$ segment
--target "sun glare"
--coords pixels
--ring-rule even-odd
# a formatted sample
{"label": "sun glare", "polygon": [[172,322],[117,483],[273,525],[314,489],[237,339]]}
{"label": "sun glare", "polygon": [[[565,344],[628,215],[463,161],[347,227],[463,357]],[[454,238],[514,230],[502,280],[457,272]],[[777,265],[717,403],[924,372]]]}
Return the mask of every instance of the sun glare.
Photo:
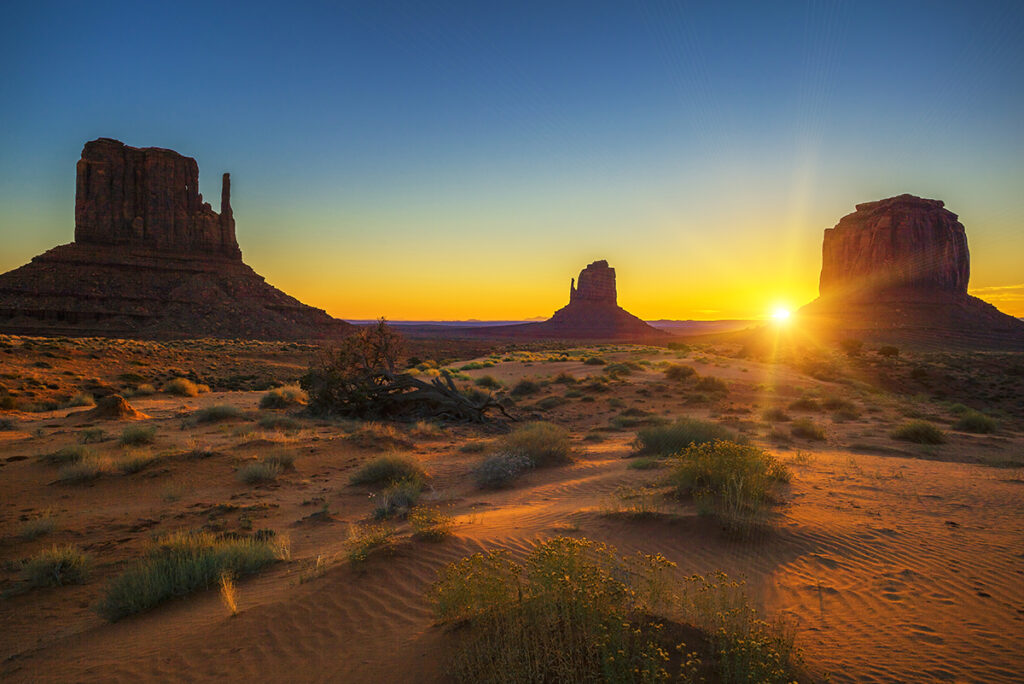
{"label": "sun glare", "polygon": [[776,308],[772,314],[773,319],[778,322],[783,322],[790,318],[791,313],[788,309],[779,307],[781,308]]}

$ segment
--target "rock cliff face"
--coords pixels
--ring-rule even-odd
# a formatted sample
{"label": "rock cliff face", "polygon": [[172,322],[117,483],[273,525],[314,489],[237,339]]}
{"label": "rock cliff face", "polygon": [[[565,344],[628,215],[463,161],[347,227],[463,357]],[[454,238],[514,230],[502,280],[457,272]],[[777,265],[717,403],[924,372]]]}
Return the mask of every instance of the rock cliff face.
{"label": "rock cliff face", "polygon": [[75,221],[75,242],[84,244],[128,245],[158,250],[219,256],[241,260],[230,203],[230,175],[225,172],[222,182],[221,213],[215,213],[199,192],[198,165],[196,160],[166,149],[129,147],[116,140],[102,138],[85,144],[77,170]]}
{"label": "rock cliff face", "polygon": [[614,269],[604,259],[590,264],[570,284],[570,300],[568,304],[554,313],[549,320],[539,323],[482,328],[466,331],[475,336],[522,338],[543,338],[601,340],[646,341],[671,339],[671,335],[655,328],[617,305],[616,277]]}
{"label": "rock cliff face", "polygon": [[222,179],[221,212],[214,212],[198,192],[198,166],[195,160],[163,148],[132,148],[117,141],[103,138],[86,144],[77,167],[75,242],[50,249],[24,266],[0,276],[0,331],[13,334],[102,336],[154,338],[235,337],[276,340],[333,337],[346,334],[352,327],[275,289],[241,260],[230,202],[230,177],[225,173]]}
{"label": "rock cliff face", "polygon": [[820,337],[850,337],[879,342],[909,343],[920,347],[1024,350],[1024,323],[997,310],[993,305],[967,294],[970,261],[965,228],[940,200],[923,199],[906,194],[856,206],[857,211],[842,218],[835,227],[825,230],[819,297],[798,311],[794,330],[814,331]]}
{"label": "rock cliff face", "polygon": [[819,291],[822,296],[841,294],[872,296],[881,291],[896,289],[913,289],[966,294],[970,268],[965,228],[940,200],[923,199],[907,194],[857,205],[855,212],[843,217],[835,227],[825,231]]}

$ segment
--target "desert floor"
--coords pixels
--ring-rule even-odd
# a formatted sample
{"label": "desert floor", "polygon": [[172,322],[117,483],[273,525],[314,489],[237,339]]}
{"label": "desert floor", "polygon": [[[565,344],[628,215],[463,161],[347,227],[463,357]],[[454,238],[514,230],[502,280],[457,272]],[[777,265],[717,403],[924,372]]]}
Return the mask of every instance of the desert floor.
{"label": "desert floor", "polygon": [[[368,431],[357,422],[306,417],[300,410],[260,410],[261,390],[214,391],[187,398],[158,392],[128,398],[147,420],[82,423],[82,408],[0,412],[9,429],[0,430],[0,675],[6,681],[246,680],[251,681],[443,681],[450,634],[435,624],[425,593],[444,564],[481,550],[503,549],[520,558],[540,541],[556,535],[582,536],[612,544],[622,552],[660,552],[678,564],[679,577],[721,571],[745,580],[752,599],[769,617],[784,617],[797,628],[797,639],[811,673],[835,681],[1020,681],[1024,657],[1024,426],[1005,402],[1018,401],[1019,375],[995,377],[1005,403],[986,404],[987,379],[975,377],[977,390],[961,398],[949,389],[971,385],[963,377],[901,394],[874,381],[889,363],[893,376],[921,367],[923,360],[833,359],[832,374],[741,358],[708,347],[677,350],[604,346],[585,350],[503,352],[474,359],[482,367],[459,371],[465,384],[489,374],[508,390],[524,377],[539,382],[540,391],[516,397],[514,416],[551,421],[569,429],[579,453],[573,465],[534,470],[505,490],[476,488],[471,472],[499,433],[475,426],[403,426]],[[771,450],[790,466],[794,475],[769,531],[744,540],[729,535],[687,502],[656,496],[645,502],[649,515],[626,514],[644,488],[658,488],[664,469],[629,469],[637,427],[682,415],[718,421]],[[42,401],[47,387],[123,387],[195,370],[201,379],[219,371],[269,385],[297,379],[313,351],[305,346],[228,347],[206,354],[176,346],[126,343],[115,349],[106,342],[51,343],[7,338],[9,353],[0,357],[6,389],[33,387]],[[246,533],[265,528],[290,538],[291,559],[238,582],[238,615],[229,615],[216,589],[174,599],[148,612],[108,624],[93,610],[107,583],[158,534],[185,529]],[[373,490],[348,484],[356,467],[392,449],[415,456],[431,477],[424,499],[455,516],[454,534],[441,542],[415,541],[399,520],[395,544],[355,566],[344,558],[350,527],[371,519]],[[39,456],[79,442],[85,429],[106,432],[91,448],[112,464],[141,452],[153,460],[135,473],[111,470],[88,482],[65,485]],[[29,589],[20,571],[25,560],[54,544],[74,543],[92,555],[93,573],[85,584]],[[269,484],[245,485],[234,476],[240,466],[271,451],[294,454],[296,467]],[[890,430],[907,420],[923,418],[943,428],[946,444],[925,446],[893,440]],[[995,414],[1000,426],[992,435],[954,431],[956,401]],[[726,391],[706,391],[664,378],[665,363],[681,363],[726,382]],[[761,413],[772,406],[824,428],[824,440],[791,435],[792,421],[768,422]],[[157,428],[153,445],[121,447],[120,431],[139,424]],[[241,416],[197,425],[195,411],[224,403],[241,409]],[[838,400],[845,411],[789,408],[799,397]],[[262,427],[259,420],[272,415],[290,415],[298,423],[287,430]],[[25,527],[44,516],[54,529],[30,539]],[[563,372],[581,383],[549,382]],[[456,370],[474,360],[465,356],[448,366]],[[606,365],[584,364],[587,356],[600,356]]]}

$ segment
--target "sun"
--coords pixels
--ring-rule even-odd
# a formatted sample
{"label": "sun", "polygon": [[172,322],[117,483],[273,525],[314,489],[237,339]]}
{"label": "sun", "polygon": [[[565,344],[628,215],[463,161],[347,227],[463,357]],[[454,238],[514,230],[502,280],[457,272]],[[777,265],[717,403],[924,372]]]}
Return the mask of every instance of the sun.
{"label": "sun", "polygon": [[772,314],[772,318],[777,322],[784,322],[790,318],[791,314],[790,310],[780,307],[774,310]]}

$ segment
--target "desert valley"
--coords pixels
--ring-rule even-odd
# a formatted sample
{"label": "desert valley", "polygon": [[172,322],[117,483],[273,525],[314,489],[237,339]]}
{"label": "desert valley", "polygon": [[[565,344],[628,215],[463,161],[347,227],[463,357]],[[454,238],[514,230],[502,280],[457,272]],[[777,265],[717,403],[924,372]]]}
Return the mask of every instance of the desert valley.
{"label": "desert valley", "polygon": [[[894,41],[892,62],[832,49],[861,42],[851,25],[892,37],[872,11],[807,4],[806,32],[795,39],[793,11],[734,4],[731,9],[647,7],[643,22],[623,10],[482,12],[336,8],[326,17],[280,12],[246,19],[214,39],[194,24],[201,64],[154,39],[135,55],[160,55],[166,70],[87,96],[79,114],[91,132],[72,171],[74,148],[19,157],[61,166],[60,230],[14,231],[4,226],[45,220],[25,208],[43,172],[0,167],[0,244],[12,246],[0,274],[0,681],[43,682],[1020,682],[1024,671],[1024,336],[1020,259],[1019,132],[1004,124],[1017,110],[1000,88],[991,131],[970,139],[1000,162],[968,183],[953,167],[978,161],[951,133],[987,128],[949,114],[946,149],[904,122],[893,141],[879,121],[905,121],[872,104],[875,130],[825,135],[853,110],[831,104],[829,83],[859,82],[851,63],[876,76],[933,65],[930,36]],[[938,36],[966,24],[990,38],[976,80],[953,70],[983,98],[995,82],[1020,74],[1019,7],[998,4],[975,16],[965,8],[921,21]],[[763,82],[800,61],[776,42],[755,59],[753,44],[730,54],[696,28],[757,42],[771,26],[806,50],[799,112],[778,111]],[[199,110],[136,106],[172,75],[193,74],[214,62],[217,85]],[[799,163],[761,148],[777,123],[819,112],[800,132]],[[680,115],[693,159],[657,156],[671,145],[651,111]],[[811,152],[845,150],[848,138],[865,144],[863,168]],[[215,160],[218,210],[200,192],[206,155]],[[678,113],[663,91],[710,103],[691,120]],[[23,9],[14,23],[29,35],[49,22]],[[90,35],[69,12],[56,21],[62,36]],[[26,111],[50,113],[19,80]],[[147,26],[184,22],[146,9]],[[220,58],[243,47],[256,68]],[[947,120],[923,109],[920,132]],[[28,37],[10,53],[41,56]],[[52,137],[66,148],[71,118]],[[119,60],[118,75],[149,67]],[[337,174],[338,159],[366,171]],[[939,196],[912,188],[956,188]],[[674,163],[697,169],[673,178]],[[82,52],[83,66],[107,58]]]}

